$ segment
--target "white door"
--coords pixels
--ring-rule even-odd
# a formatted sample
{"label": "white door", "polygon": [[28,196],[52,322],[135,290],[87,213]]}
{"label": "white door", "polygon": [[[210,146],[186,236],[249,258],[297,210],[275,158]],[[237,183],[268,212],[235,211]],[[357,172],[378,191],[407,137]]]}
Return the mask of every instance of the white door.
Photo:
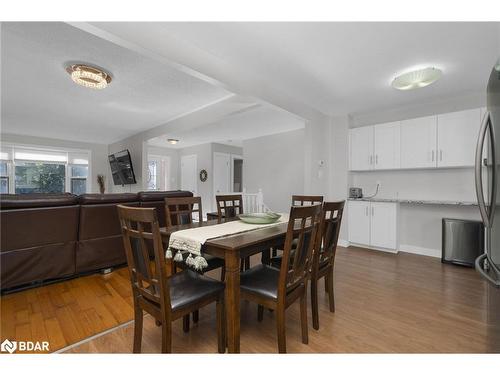
{"label": "white door", "polygon": [[371,246],[395,250],[397,249],[397,203],[371,202],[370,212],[371,218],[370,241]]}
{"label": "white door", "polygon": [[197,155],[186,155],[181,157],[181,190],[191,191],[195,196],[197,191]]}
{"label": "white door", "polygon": [[350,170],[368,170],[373,169],[373,126],[368,126],[366,127],[355,128],[350,130]]}
{"label": "white door", "polygon": [[374,169],[395,169],[400,167],[400,121],[389,123],[374,126]]}
{"label": "white door", "polygon": [[370,221],[369,210],[370,202],[360,201],[348,201],[348,222],[349,242],[358,244],[369,245],[370,243]]}
{"label": "white door", "polygon": [[230,154],[214,152],[213,157],[213,161],[214,191],[215,195],[222,194],[226,194],[232,192],[231,185],[231,159]]}
{"label": "white door", "polygon": [[438,115],[438,142],[437,153],[438,167],[474,166],[475,157],[475,149],[481,121],[481,111],[480,108],[469,110]]}
{"label": "white door", "polygon": [[401,126],[400,130],[401,136],[401,140],[400,144],[401,150],[401,168],[425,168],[436,167],[437,163],[436,143],[437,137],[437,116],[426,117],[401,121]]}

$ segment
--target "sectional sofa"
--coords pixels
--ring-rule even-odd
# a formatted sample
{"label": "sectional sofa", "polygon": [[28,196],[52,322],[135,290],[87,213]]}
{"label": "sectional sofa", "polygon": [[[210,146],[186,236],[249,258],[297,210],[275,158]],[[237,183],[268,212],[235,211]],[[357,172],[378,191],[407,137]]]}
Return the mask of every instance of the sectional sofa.
{"label": "sectional sofa", "polygon": [[0,286],[2,293],[40,285],[44,283],[77,276],[123,265],[126,261],[118,218],[116,204],[122,204],[137,207],[156,207],[160,225],[165,226],[164,198],[193,196],[189,191],[170,191],[154,192],[148,191],[137,193],[107,194],[86,194],[79,196],[68,194],[38,194],[20,195],[0,194]]}

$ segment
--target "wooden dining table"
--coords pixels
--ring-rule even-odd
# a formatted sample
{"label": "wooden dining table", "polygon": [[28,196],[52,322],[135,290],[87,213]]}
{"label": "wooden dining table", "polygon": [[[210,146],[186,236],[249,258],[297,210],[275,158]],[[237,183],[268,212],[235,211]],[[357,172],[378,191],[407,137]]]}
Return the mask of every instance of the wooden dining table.
{"label": "wooden dining table", "polygon": [[[202,253],[209,254],[224,259],[225,263],[225,299],[227,326],[227,341],[229,353],[240,353],[240,260],[249,256],[263,252],[267,252],[271,248],[281,248],[284,243],[287,230],[287,223],[282,223],[277,225],[258,229],[228,236],[207,240],[202,247]],[[202,226],[212,226],[222,223],[215,220],[206,221],[174,226],[160,229],[164,241],[167,245],[171,233],[181,230],[194,228]],[[221,222],[225,222],[239,219],[226,219]]]}

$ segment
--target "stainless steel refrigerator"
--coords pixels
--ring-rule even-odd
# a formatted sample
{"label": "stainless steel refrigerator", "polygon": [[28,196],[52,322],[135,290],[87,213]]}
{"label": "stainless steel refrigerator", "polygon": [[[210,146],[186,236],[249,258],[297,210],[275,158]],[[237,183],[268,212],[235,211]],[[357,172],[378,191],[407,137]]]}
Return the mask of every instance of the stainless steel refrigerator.
{"label": "stainless steel refrigerator", "polygon": [[477,143],[475,167],[476,192],[481,216],[486,230],[485,247],[485,253],[479,256],[475,262],[475,268],[487,282],[486,290],[487,322],[487,351],[500,353],[500,211],[499,207],[500,199],[500,193],[498,187],[500,174],[500,59],[496,66],[492,69],[487,88],[487,111],[484,116]]}

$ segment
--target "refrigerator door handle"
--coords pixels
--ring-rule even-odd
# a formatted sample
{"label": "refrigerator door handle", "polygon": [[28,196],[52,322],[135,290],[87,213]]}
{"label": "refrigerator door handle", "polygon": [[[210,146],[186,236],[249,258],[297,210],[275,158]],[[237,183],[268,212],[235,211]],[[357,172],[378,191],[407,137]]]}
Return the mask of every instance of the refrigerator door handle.
{"label": "refrigerator door handle", "polygon": [[[475,180],[476,194],[478,202],[479,210],[484,224],[486,228],[490,228],[490,217],[489,217],[484,199],[484,194],[483,189],[481,164],[483,152],[484,143],[486,135],[487,129],[488,131],[490,121],[489,112],[484,116],[479,133],[476,147],[475,164]],[[493,142],[490,143],[493,145]]]}
{"label": "refrigerator door handle", "polygon": [[[475,269],[489,282],[495,286],[495,287],[500,288],[500,274],[493,263],[490,261],[487,253],[480,255],[475,261]],[[483,266],[485,262],[485,261],[489,263],[490,267],[492,267],[498,277],[497,279],[493,278],[488,272],[484,270]]]}

